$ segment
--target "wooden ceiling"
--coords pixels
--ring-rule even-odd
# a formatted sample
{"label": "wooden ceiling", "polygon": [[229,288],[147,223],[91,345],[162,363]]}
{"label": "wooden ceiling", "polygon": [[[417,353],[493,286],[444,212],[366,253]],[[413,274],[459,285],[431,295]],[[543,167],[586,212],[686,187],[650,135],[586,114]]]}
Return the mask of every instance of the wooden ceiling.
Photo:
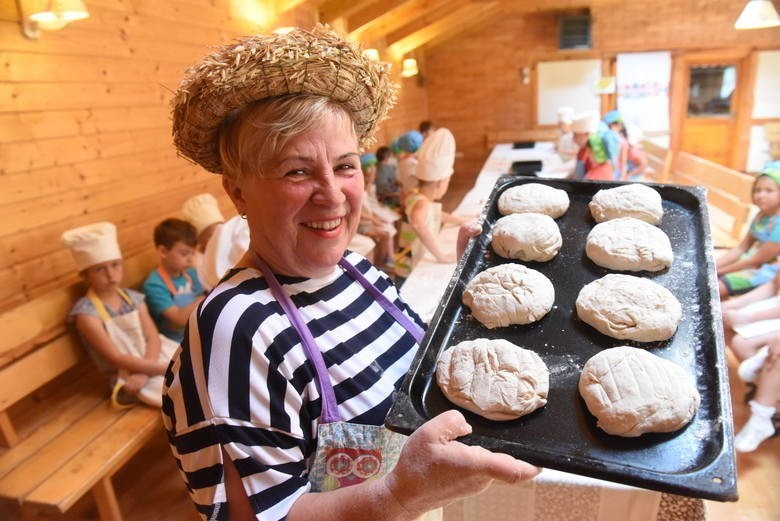
{"label": "wooden ceiling", "polygon": [[386,52],[391,59],[397,60],[423,46],[436,44],[449,39],[504,12],[528,12],[558,10],[572,10],[618,2],[623,0],[417,0],[276,0],[277,14],[304,5],[315,8],[319,14],[319,20],[347,33],[352,40],[361,42],[364,47],[375,47]]}

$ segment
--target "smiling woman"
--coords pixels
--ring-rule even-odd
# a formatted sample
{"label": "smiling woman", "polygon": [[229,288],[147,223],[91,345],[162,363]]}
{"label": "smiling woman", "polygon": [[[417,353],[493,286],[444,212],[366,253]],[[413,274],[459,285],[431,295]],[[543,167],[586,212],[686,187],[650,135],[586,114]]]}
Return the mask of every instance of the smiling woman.
{"label": "smiling woman", "polygon": [[[512,482],[534,476],[539,470],[523,462],[454,441],[471,430],[460,412],[448,411],[428,422],[409,438],[385,429],[382,423],[422,338],[423,321],[400,297],[391,280],[361,256],[346,249],[358,226],[364,186],[359,153],[395,99],[386,65],[365,58],[358,48],[320,25],[311,32],[296,30],[288,34],[247,38],[217,51],[188,72],[173,102],[174,141],[180,153],[223,177],[223,186],[239,213],[247,219],[250,232],[250,250],[213,290],[190,320],[187,335],[166,376],[163,413],[171,444],[199,513],[209,519],[411,520],[457,499],[480,492],[496,479]],[[419,488],[418,482],[437,483],[435,487]]]}

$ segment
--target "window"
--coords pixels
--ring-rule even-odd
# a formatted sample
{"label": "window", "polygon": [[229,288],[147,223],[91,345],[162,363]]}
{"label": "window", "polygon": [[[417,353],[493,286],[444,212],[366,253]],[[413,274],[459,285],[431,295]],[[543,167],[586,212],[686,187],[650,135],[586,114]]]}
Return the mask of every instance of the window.
{"label": "window", "polygon": [[727,116],[731,114],[731,98],[736,86],[736,67],[729,65],[714,65],[712,66],[692,66],[690,70],[690,84],[688,104],[688,116]]}

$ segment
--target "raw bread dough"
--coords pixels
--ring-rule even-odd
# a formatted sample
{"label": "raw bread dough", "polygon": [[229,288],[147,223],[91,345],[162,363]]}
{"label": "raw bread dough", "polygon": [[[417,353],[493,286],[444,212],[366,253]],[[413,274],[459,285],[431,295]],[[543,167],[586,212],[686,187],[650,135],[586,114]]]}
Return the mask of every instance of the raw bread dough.
{"label": "raw bread dough", "polygon": [[690,375],[674,363],[641,349],[627,346],[619,346],[602,351],[588,360],[584,366],[579,381],[579,391],[588,409],[597,419],[597,425],[607,433],[627,437],[635,437],[648,432],[674,432],[688,424],[695,415],[700,403],[700,396]]}
{"label": "raw bread dough", "polygon": [[550,311],[554,301],[555,293],[551,281],[542,273],[519,264],[510,263],[491,267],[479,273],[467,284],[462,297],[463,301],[470,309],[473,316],[487,328],[503,327],[515,324],[528,324],[540,319]]}
{"label": "raw bread dough", "polygon": [[554,220],[547,215],[536,213],[524,213],[507,215],[497,220],[493,226],[491,244],[494,251],[499,255],[506,258],[542,262],[549,261],[557,255],[562,245],[562,237],[558,226]]}
{"label": "raw bread dough", "polygon": [[609,274],[588,284],[582,288],[576,300],[577,313],[580,318],[603,334],[619,339],[628,339],[643,342],[667,340],[674,335],[682,315],[680,303],[670,291],[649,279],[623,274]]}
{"label": "raw bread dough", "polygon": [[657,227],[632,217],[623,217],[610,220],[596,225],[589,233],[586,243],[586,254],[595,264],[609,269],[627,271],[660,271],[671,266],[673,259],[673,251],[668,237],[664,231]]}
{"label": "raw bread dough", "polygon": [[654,225],[659,225],[663,216],[662,200],[660,195],[655,189],[640,183],[633,183],[614,188],[600,190],[592,197],[589,208],[593,217],[597,222],[601,222],[620,217],[634,217]]}
{"label": "raw bread dough", "polygon": [[540,213],[555,218],[562,216],[568,210],[570,202],[566,191],[539,183],[527,183],[521,185],[510,187],[499,196],[498,203],[499,212],[503,215],[507,215],[515,213]]}
{"label": "raw bread dough", "polygon": [[462,342],[442,352],[436,364],[436,380],[444,395],[456,405],[492,420],[511,420],[530,413],[546,404],[549,387],[549,370],[540,357],[534,352],[502,339],[489,339],[481,338]]}

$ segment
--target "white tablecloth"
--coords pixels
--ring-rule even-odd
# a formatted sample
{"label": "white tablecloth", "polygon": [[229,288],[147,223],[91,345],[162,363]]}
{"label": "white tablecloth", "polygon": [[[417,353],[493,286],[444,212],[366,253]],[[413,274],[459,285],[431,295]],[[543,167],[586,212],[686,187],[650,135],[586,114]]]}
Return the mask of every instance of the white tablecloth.
{"label": "white tablecloth", "polygon": [[[514,485],[496,484],[480,495],[454,504],[445,509],[444,521],[645,521],[695,520],[703,518],[703,503],[699,500],[693,500],[552,470],[547,468],[533,481]],[[464,197],[453,214],[478,218],[490,193],[499,177],[509,172],[512,162],[522,160],[541,160],[544,166],[538,177],[559,178],[566,177],[568,165],[563,165],[550,143],[538,143],[534,149],[514,149],[511,144],[500,144],[495,146],[478,176],[474,186]],[[401,288],[401,295],[427,323],[431,320],[454,272],[456,264],[437,263],[429,253],[414,268]],[[454,250],[457,237],[457,226],[444,227],[439,237],[444,247]]]}

